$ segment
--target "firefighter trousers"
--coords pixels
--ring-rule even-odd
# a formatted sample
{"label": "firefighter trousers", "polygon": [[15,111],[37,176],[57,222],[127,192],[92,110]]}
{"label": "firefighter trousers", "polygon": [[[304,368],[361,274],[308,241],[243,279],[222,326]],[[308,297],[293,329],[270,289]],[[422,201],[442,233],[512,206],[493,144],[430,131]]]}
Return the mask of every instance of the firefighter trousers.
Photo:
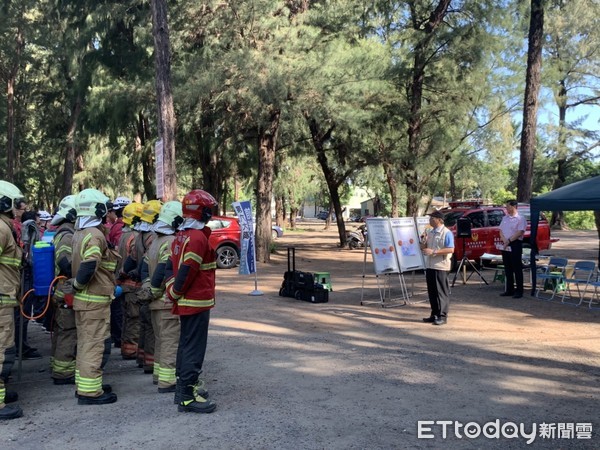
{"label": "firefighter trousers", "polygon": [[0,378],[0,410],[6,405],[4,403],[6,392],[4,379],[8,377],[14,363],[14,313],[15,309],[14,306],[4,306],[0,304],[0,372],[2,375]]}
{"label": "firefighter trousers", "polygon": [[141,303],[139,311],[139,330],[138,353],[138,364],[142,363],[145,373],[153,373],[154,367],[155,336],[152,323],[150,307],[150,303],[146,301]]}
{"label": "firefighter trousers", "polygon": [[198,314],[180,316],[180,326],[181,324],[179,344],[177,355],[176,368],[176,375],[180,380],[182,386],[195,385],[202,370],[207,343],[207,339],[210,315],[210,310],[206,310]]}
{"label": "firefighter trousers", "polygon": [[179,316],[172,314],[170,309],[151,309],[152,323],[155,335],[154,371],[153,375],[158,381],[158,388],[167,388],[176,385],[176,359],[179,340],[180,329]]}
{"label": "firefighter trousers", "polygon": [[76,384],[79,396],[94,397],[102,396],[102,369],[108,359],[107,347],[110,352],[110,302],[104,303],[94,303],[93,309],[81,310],[75,310],[75,317],[77,332]]}
{"label": "firefighter trousers", "polygon": [[137,288],[129,286],[122,286],[123,292],[123,301],[122,305],[123,309],[123,321],[121,345],[121,353],[124,358],[135,358],[137,353],[139,337],[139,311],[140,307],[136,292]]}
{"label": "firefighter trousers", "polygon": [[62,380],[74,377],[76,366],[77,336],[77,332],[75,320],[75,313],[72,308],[66,308],[63,300],[57,300],[56,303],[52,340],[51,366],[53,379]]}

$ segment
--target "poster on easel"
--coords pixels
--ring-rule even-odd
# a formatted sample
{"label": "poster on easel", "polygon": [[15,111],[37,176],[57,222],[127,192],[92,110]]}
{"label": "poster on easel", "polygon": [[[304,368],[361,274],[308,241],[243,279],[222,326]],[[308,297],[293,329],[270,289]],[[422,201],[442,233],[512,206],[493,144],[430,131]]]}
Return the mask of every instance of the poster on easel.
{"label": "poster on easel", "polygon": [[429,216],[425,216],[423,217],[417,217],[416,216],[415,221],[417,228],[417,230],[420,240],[426,239],[427,232],[431,230],[432,228],[430,224]]}
{"label": "poster on easel", "polygon": [[379,218],[367,218],[368,243],[371,250],[375,272],[377,275],[384,274],[399,273],[398,261],[395,254],[396,250],[393,241],[392,232],[390,226],[389,219]]}
{"label": "poster on easel", "polygon": [[395,253],[397,257],[400,270],[402,272],[418,270],[424,268],[424,261],[420,246],[419,234],[415,225],[415,220],[411,217],[405,217],[401,218],[395,218],[389,219],[393,238],[393,243],[395,247]]}

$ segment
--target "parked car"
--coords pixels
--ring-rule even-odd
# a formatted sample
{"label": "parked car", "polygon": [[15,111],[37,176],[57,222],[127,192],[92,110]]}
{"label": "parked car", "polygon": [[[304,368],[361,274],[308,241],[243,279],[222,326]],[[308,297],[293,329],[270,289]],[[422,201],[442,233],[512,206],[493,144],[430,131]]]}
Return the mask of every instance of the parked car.
{"label": "parked car", "polygon": [[237,218],[221,216],[213,216],[207,225],[211,228],[212,232],[210,237],[209,242],[215,249],[217,254],[217,267],[223,269],[230,269],[236,267],[239,261],[241,246],[241,230]]}
{"label": "parked car", "polygon": [[323,220],[327,220],[328,214],[329,214],[328,211],[320,211],[316,216],[317,219]]}
{"label": "parked car", "polygon": [[[455,235],[455,251],[453,255],[453,267],[462,259],[464,254],[471,260],[479,260],[484,253],[497,254],[501,253],[495,246],[501,244],[499,228],[502,219],[507,213],[503,206],[486,206],[471,202],[451,202],[449,209],[441,210],[445,215],[444,223]],[[549,224],[544,215],[541,213],[538,229],[537,242],[539,251],[550,249],[553,243],[559,240],[551,238]],[[518,209],[520,214],[527,218],[528,224],[524,237],[524,247],[530,247],[530,215],[529,204],[519,204]],[[462,218],[469,219],[471,227],[471,238],[457,238],[457,221]]]}
{"label": "parked car", "polygon": [[282,237],[284,233],[283,229],[277,225],[273,224],[272,227],[272,238],[274,239]]}

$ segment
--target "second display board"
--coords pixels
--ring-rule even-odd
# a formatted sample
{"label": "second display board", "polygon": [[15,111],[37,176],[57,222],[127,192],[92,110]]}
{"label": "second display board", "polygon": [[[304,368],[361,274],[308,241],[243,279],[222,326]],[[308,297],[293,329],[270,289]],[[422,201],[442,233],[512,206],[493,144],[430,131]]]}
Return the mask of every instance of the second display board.
{"label": "second display board", "polygon": [[406,272],[424,268],[424,260],[419,244],[419,237],[414,219],[410,217],[402,218],[367,218],[368,241],[374,264],[375,274]]}

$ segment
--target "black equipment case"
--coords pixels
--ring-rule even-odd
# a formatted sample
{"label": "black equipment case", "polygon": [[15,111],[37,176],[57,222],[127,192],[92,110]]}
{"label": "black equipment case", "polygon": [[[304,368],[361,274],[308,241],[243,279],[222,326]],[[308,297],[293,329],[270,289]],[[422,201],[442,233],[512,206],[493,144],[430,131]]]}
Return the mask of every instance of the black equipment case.
{"label": "black equipment case", "polygon": [[283,282],[279,292],[279,296],[289,297],[314,303],[323,303],[328,302],[328,297],[329,291],[323,287],[323,285],[315,282],[313,273],[307,272],[297,271],[295,263],[295,247],[287,247],[287,257],[288,269],[285,273]]}

